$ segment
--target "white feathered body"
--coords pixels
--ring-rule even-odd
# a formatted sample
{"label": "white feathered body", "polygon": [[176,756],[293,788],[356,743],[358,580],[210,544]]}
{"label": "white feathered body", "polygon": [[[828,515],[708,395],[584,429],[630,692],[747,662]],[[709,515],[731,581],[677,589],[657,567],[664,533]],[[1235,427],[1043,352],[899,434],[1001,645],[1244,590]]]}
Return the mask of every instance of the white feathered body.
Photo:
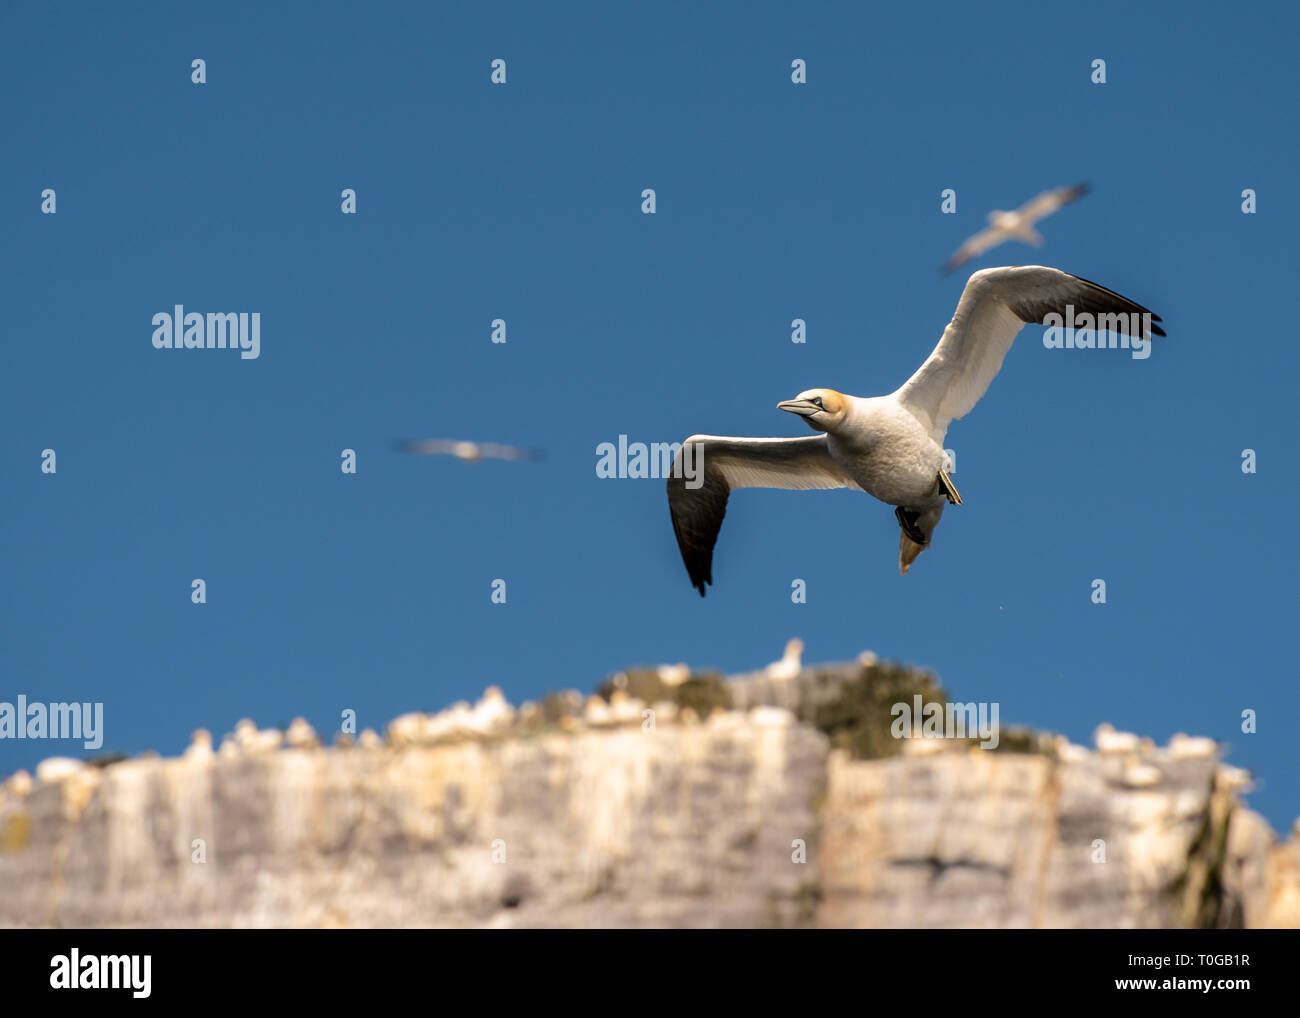
{"label": "white feathered body", "polygon": [[827,436],[831,454],[858,486],[882,502],[897,506],[921,507],[942,498],[938,483],[938,475],[945,465],[945,452],[918,419],[891,395],[880,397],[851,397],[851,410],[845,427]]}

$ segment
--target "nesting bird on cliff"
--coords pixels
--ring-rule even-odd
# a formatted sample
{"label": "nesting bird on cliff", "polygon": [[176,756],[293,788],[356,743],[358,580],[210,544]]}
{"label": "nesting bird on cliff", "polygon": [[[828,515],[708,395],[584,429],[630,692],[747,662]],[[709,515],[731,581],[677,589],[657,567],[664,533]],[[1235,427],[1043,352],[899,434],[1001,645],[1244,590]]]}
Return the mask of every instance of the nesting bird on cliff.
{"label": "nesting bird on cliff", "polygon": [[1140,746],[1140,739],[1136,734],[1129,732],[1117,731],[1113,725],[1107,722],[1102,722],[1094,732],[1094,744],[1097,752],[1103,755],[1130,755],[1138,753]]}
{"label": "nesting bird on cliff", "polygon": [[1210,738],[1202,737],[1192,737],[1180,732],[1173,735],[1170,740],[1168,747],[1170,757],[1177,760],[1188,759],[1207,759],[1215,756],[1218,751],[1218,745],[1216,741]]}
{"label": "nesting bird on cliff", "polygon": [[764,673],[768,678],[779,680],[789,680],[798,676],[802,670],[801,657],[804,647],[803,641],[798,638],[793,638],[787,642],[782,658],[770,664],[765,668]]}
{"label": "nesting bird on cliff", "polygon": [[78,759],[66,757],[49,757],[39,762],[34,770],[37,783],[56,783],[86,770],[88,766],[84,761]]}
{"label": "nesting bird on cliff", "polygon": [[283,734],[277,729],[259,730],[251,719],[243,718],[236,723],[233,734],[233,740],[236,747],[242,755],[256,755],[278,751],[283,743]]}
{"label": "nesting bird on cliff", "polygon": [[296,749],[312,749],[319,748],[320,744],[319,737],[309,723],[303,717],[296,717],[290,724],[284,733],[284,741],[287,746]]}
{"label": "nesting bird on cliff", "polygon": [[594,726],[606,726],[614,723],[614,717],[607,704],[601,697],[594,695],[587,698],[582,719],[589,725]]}
{"label": "nesting bird on cliff", "polygon": [[467,726],[473,734],[486,736],[496,734],[509,728],[514,721],[516,714],[515,709],[509,704],[500,688],[496,686],[488,686],[481,699],[472,709],[466,721]]}
{"label": "nesting bird on cliff", "polygon": [[[945,506],[963,501],[949,475],[952,466],[942,445],[950,422],[967,414],[988,389],[1013,341],[1026,323],[1044,324],[1047,315],[1071,316],[1076,312],[1124,316],[1114,322],[1122,335],[1137,327],[1163,337],[1159,316],[1104,287],[1054,268],[1023,266],[984,269],[969,277],[951,321],[931,354],[906,383],[889,395],[867,398],[848,395],[829,388],[810,389],[777,407],[800,417],[819,436],[802,438],[746,438],[693,435],[682,443],[666,485],[673,527],[690,580],[703,597],[712,577],[713,552],[732,488],[752,487],[795,489],[847,489],[865,492],[893,507],[901,530],[899,564],[903,575],[929,543]],[[688,476],[682,465],[687,451],[702,468]]]}
{"label": "nesting bird on cliff", "polygon": [[690,678],[691,672],[689,666],[683,663],[672,665],[660,665],[657,669],[657,674],[660,680],[667,686],[678,686]]}
{"label": "nesting bird on cliff", "polygon": [[213,739],[211,733],[205,729],[196,729],[192,734],[190,744],[182,755],[188,760],[206,762],[214,756],[213,745]]}
{"label": "nesting bird on cliff", "polygon": [[612,720],[615,724],[622,724],[639,723],[642,719],[642,712],[645,708],[644,702],[638,698],[633,697],[625,690],[616,690],[611,693],[609,700],[609,713]]}

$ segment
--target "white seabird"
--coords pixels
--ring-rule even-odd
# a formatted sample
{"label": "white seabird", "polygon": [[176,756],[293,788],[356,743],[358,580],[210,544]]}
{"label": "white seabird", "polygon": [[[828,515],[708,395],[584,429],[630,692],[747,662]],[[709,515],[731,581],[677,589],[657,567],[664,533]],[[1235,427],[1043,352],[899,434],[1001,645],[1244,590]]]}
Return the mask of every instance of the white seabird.
{"label": "white seabird", "polygon": [[192,733],[191,742],[183,754],[184,758],[194,761],[209,761],[213,756],[213,739],[211,733],[205,729],[197,729]]}
{"label": "white seabird", "polygon": [[320,747],[320,740],[316,733],[309,723],[303,717],[295,717],[284,733],[284,743],[291,748],[298,749],[314,749]]}
{"label": "white seabird", "polygon": [[35,769],[35,775],[37,783],[56,783],[87,770],[88,766],[83,760],[66,757],[49,757],[38,763]]}
{"label": "white seabird", "polygon": [[683,662],[672,665],[664,664],[657,667],[656,672],[658,677],[665,685],[674,687],[680,685],[689,679],[691,675],[691,668]]}
{"label": "white seabird", "polygon": [[500,444],[438,439],[418,440],[402,439],[395,443],[396,450],[406,453],[418,455],[451,455],[465,462],[476,462],[486,459],[498,459],[521,462],[535,461],[544,457],[540,450],[529,449]]}
{"label": "white seabird", "polygon": [[1034,223],[1058,210],[1062,206],[1076,200],[1089,192],[1089,186],[1085,183],[1070,187],[1064,187],[1045,191],[1014,211],[995,210],[988,214],[989,227],[966,240],[943,266],[943,272],[950,272],[971,259],[1008,240],[1017,239],[1036,247],[1042,246],[1043,238],[1033,227]]}
{"label": "white seabird", "polygon": [[[861,490],[894,507],[900,527],[900,572],[904,574],[929,541],[946,504],[961,504],[961,498],[946,471],[951,467],[942,445],[950,422],[967,414],[985,393],[1018,332],[1027,323],[1043,324],[1046,314],[1067,315],[1067,304],[1077,312],[1123,314],[1116,327],[1123,333],[1142,321],[1142,332],[1164,337],[1157,315],[1106,288],[1051,267],[1021,266],[984,269],[969,277],[953,317],[932,353],[906,383],[890,395],[863,398],[824,388],[810,389],[777,407],[800,416],[810,428],[825,434],[802,438],[747,438],[692,435],[683,443],[666,484],[675,536],[691,582],[703,596],[711,578],[713,551],[732,488],[833,489]],[[683,456],[691,446],[702,471],[688,479],[683,473]]]}
{"label": "white seabird", "polygon": [[1141,741],[1137,735],[1131,732],[1117,731],[1111,723],[1104,722],[1097,727],[1094,733],[1094,744],[1097,752],[1103,755],[1130,755],[1139,753]]}
{"label": "white seabird", "polygon": [[782,658],[766,666],[764,673],[766,677],[779,680],[789,680],[798,676],[802,671],[801,657],[804,647],[803,641],[796,637],[787,642]]}

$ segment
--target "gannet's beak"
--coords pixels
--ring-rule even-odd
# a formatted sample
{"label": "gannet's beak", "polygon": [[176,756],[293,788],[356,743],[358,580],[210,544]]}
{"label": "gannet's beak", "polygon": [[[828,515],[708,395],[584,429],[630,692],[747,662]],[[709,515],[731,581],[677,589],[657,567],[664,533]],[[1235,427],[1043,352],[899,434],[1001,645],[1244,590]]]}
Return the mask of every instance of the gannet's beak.
{"label": "gannet's beak", "polygon": [[797,414],[801,416],[808,417],[823,409],[808,400],[796,399],[782,402],[777,405],[777,409]]}

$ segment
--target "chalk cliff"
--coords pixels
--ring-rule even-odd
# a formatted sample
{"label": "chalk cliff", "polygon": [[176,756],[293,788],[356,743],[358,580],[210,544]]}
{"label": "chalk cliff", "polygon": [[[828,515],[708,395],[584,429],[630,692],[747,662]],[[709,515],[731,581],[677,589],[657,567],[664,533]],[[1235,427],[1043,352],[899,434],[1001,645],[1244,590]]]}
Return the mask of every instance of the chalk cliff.
{"label": "chalk cliff", "polygon": [[1181,738],[1162,748],[1102,726],[1092,751],[1040,733],[1003,731],[998,751],[982,750],[974,740],[892,738],[889,705],[914,697],[942,704],[943,692],[926,674],[865,658],[857,663],[803,669],[795,677],[690,675],[685,669],[634,670],[614,676],[594,698],[562,693],[515,710],[493,689],[477,704],[394,719],[382,738],[372,731],[324,749],[302,722],[282,734],[243,723],[215,750],[203,732],[178,759],[144,756],[99,767],[58,759],[7,779],[0,794],[0,926],[81,926],[976,927],[1300,926],[1300,839],[1280,843],[1266,823],[1237,802],[1247,776],[1223,764],[1209,740]]}

